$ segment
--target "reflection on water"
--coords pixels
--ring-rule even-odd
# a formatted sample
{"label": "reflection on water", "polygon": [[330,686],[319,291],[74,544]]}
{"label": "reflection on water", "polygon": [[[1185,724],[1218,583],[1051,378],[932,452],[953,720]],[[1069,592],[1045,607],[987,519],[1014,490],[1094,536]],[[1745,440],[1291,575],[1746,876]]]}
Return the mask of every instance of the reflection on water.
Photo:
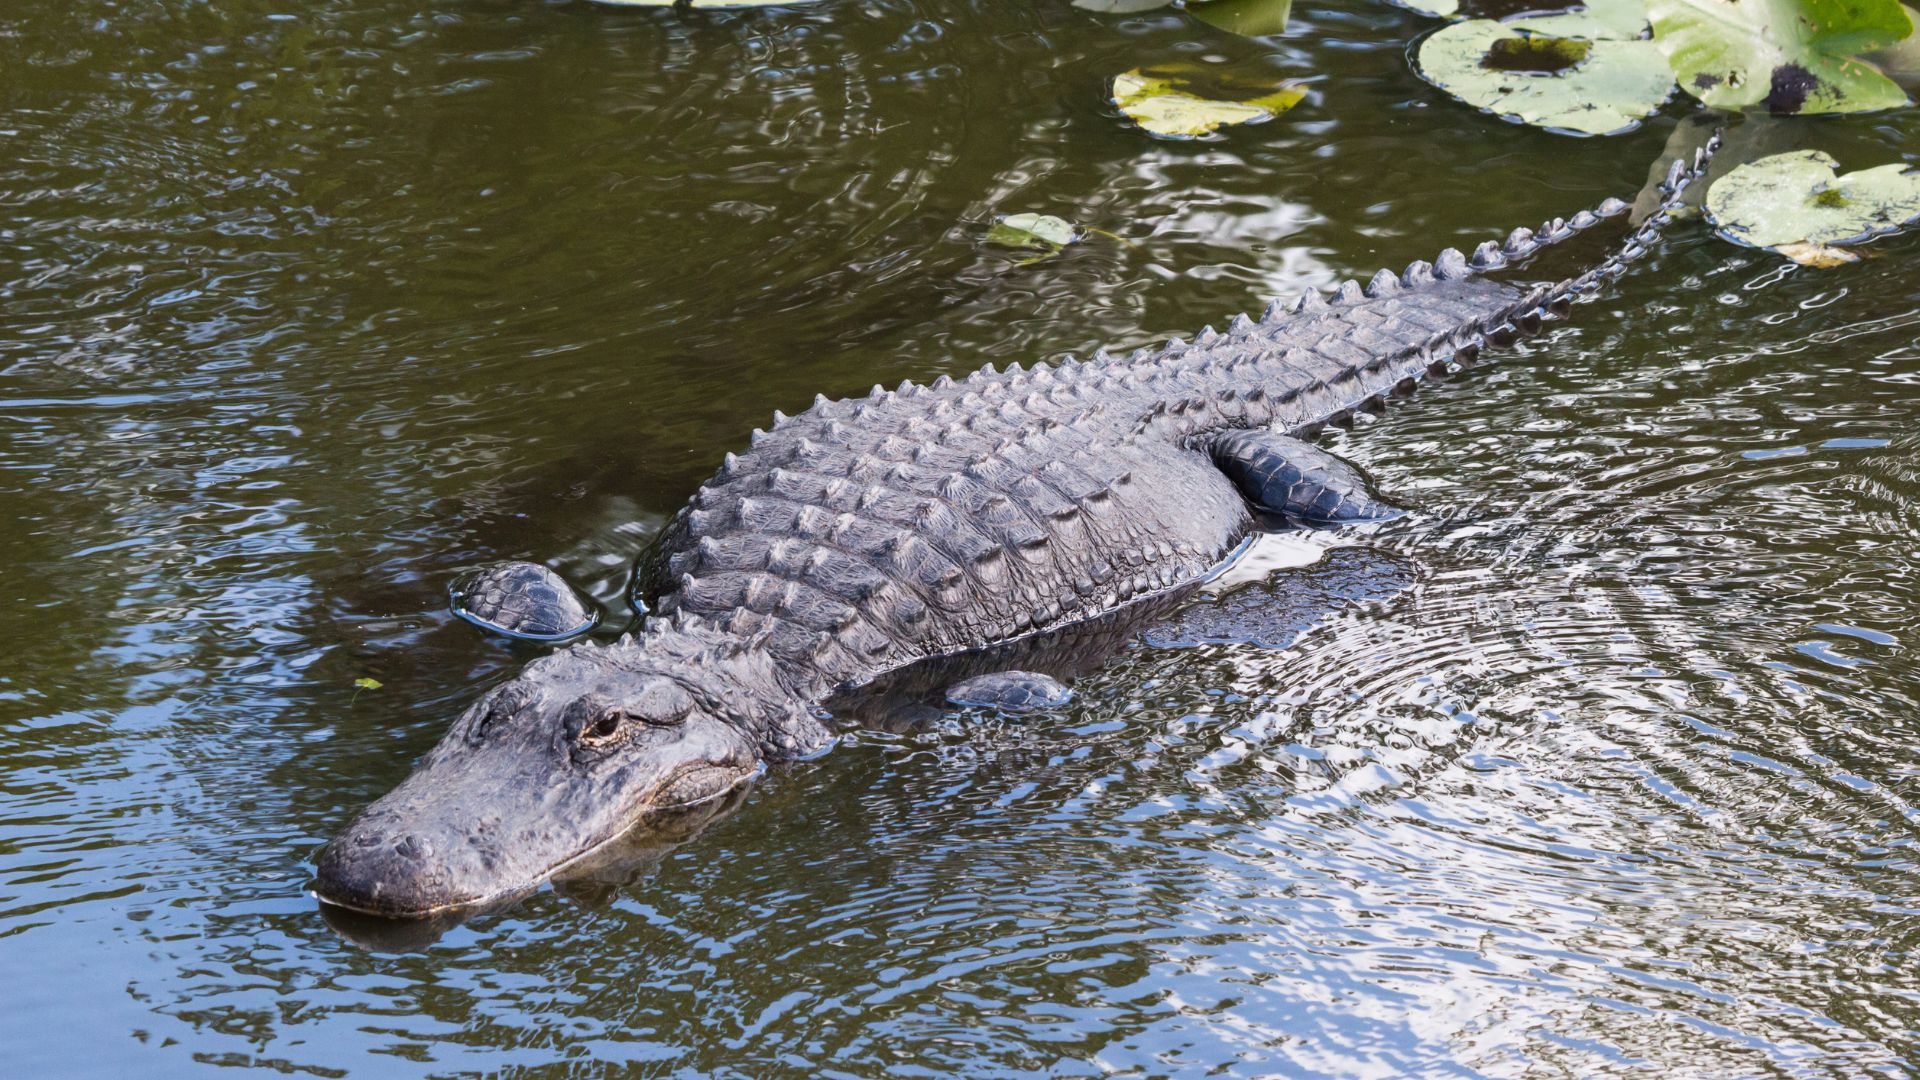
{"label": "reflection on water", "polygon": [[[824,761],[774,770],[738,807],[603,872],[385,953],[334,929],[303,891],[310,854],[356,808],[390,787],[477,691],[536,653],[480,638],[441,607],[452,574],[497,558],[545,559],[617,610],[627,562],[743,432],[812,396],[1188,331],[1265,301],[1635,190],[1678,114],[1625,139],[1573,141],[1500,124],[1434,96],[1404,64],[1416,16],[1356,0],[1301,11],[1283,40],[1231,39],[1171,11],[1105,18],[1059,4],[875,0],[730,15],[610,10],[576,2],[272,4],[19,0],[0,13],[0,462],[8,491],[0,723],[0,964],[23,975],[0,1009],[0,1043],[21,1075],[174,1075],[208,1064],[383,1075],[623,1064],[646,1073],[1308,1074],[1906,1074],[1915,1068],[1916,679],[1920,284],[1897,237],[1856,268],[1814,275],[1689,229],[1571,323],[1333,443],[1416,513],[1364,536],[1343,536],[1120,643],[1062,712],[1021,719],[943,713],[857,735]],[[1281,119],[1196,144],[1149,142],[1104,106],[1104,77],[1170,59],[1311,81],[1311,99]],[[1045,212],[1122,235],[1032,266],[977,242],[994,213]],[[1797,127],[1795,138],[1867,164],[1900,159],[1913,119],[1897,114]]]}

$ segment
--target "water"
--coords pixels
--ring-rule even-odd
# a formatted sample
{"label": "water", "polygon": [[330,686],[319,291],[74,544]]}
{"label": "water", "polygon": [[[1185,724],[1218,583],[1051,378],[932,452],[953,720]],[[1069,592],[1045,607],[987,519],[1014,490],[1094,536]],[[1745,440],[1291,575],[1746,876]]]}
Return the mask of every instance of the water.
{"label": "water", "polygon": [[[1065,715],[1021,722],[957,716],[859,736],[822,762],[773,771],[732,813],[689,825],[629,867],[386,952],[335,931],[304,892],[312,852],[356,809],[394,784],[466,700],[533,654],[486,640],[443,610],[446,581],[490,558],[543,558],[613,605],[634,552],[750,427],[826,393],[1182,333],[1259,303],[1638,189],[1684,107],[1619,140],[1571,140],[1505,125],[1436,96],[1405,66],[1420,18],[1361,0],[1303,6],[1283,40],[1231,39],[1168,11],[1115,19],[1048,4],[897,0],[688,16],[519,0],[455,4],[16,0],[0,13],[0,419],[6,604],[0,610],[0,1041],[11,1076],[182,1075],[224,1064],[343,1076],[625,1070],[643,1074],[1422,1075],[1909,1075],[1916,1067],[1920,724],[1913,648],[1920,527],[1920,282],[1901,238],[1842,272],[1797,272],[1689,227],[1576,320],[1332,443],[1418,513],[1371,536],[1283,539],[1221,604],[1266,616],[1265,647],[1213,643],[1184,615],[1085,678]],[[1294,113],[1210,143],[1152,142],[1110,113],[1102,80],[1136,65],[1172,61],[1311,84]],[[1832,150],[1854,167],[1901,159],[1920,122],[1909,114],[1771,126],[1757,137]],[[1111,231],[1041,264],[978,243],[994,213],[1046,212]]]}

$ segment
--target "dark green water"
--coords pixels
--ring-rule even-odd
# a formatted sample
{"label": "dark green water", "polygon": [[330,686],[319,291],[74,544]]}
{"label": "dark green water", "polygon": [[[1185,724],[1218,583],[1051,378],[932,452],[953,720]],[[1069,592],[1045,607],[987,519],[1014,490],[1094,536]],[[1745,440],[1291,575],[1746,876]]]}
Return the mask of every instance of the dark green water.
{"label": "dark green water", "polygon": [[[362,1077],[486,1072],[777,1075],[1522,1075],[1847,1076],[1920,1070],[1919,690],[1909,627],[1920,613],[1920,285],[1910,238],[1879,242],[1863,265],[1817,274],[1714,240],[1695,222],[1573,322],[1333,443],[1419,513],[1374,535],[1280,543],[1281,569],[1234,596],[1293,628],[1274,645],[1137,646],[1084,683],[1069,715],[1014,723],[953,716],[911,734],[862,733],[823,761],[773,772],[734,813],[614,881],[547,891],[405,955],[368,950],[335,932],[305,893],[309,855],[356,809],[394,784],[469,698],[527,658],[446,615],[443,586],[457,570],[503,556],[544,559],[616,604],[631,556],[748,429],[827,393],[1187,332],[1251,306],[1638,190],[1685,106],[1620,139],[1578,141],[1506,125],[1440,97],[1408,72],[1403,48],[1428,22],[1366,0],[1303,4],[1284,39],[1234,39],[1170,11],[1115,19],[1050,1],[846,0],[755,13],[675,16],[554,2],[13,0],[0,11],[0,642],[0,1059],[8,1076],[173,1076],[225,1065]],[[1295,112],[1207,143],[1153,142],[1106,105],[1107,77],[1171,60],[1313,83]],[[1763,136],[1831,150],[1855,167],[1903,159],[1920,126],[1913,114],[1794,124]],[[1047,212],[1115,232],[1036,266],[978,242],[994,213]]]}

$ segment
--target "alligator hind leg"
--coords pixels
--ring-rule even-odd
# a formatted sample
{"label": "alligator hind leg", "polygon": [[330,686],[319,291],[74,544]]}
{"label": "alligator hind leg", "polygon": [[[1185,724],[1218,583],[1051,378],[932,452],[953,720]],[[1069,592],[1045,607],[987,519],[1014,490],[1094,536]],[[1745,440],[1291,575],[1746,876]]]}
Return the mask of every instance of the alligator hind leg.
{"label": "alligator hind leg", "polygon": [[1315,524],[1383,520],[1405,513],[1373,496],[1364,477],[1353,466],[1306,442],[1267,430],[1246,429],[1224,432],[1211,441],[1211,454],[1216,465],[1231,479],[1250,503],[1264,511]]}
{"label": "alligator hind leg", "polygon": [[956,705],[992,708],[1005,712],[1018,712],[1052,708],[1066,703],[1072,696],[1071,690],[1051,676],[1028,671],[1008,670],[973,677],[954,684],[947,691],[947,700]]}

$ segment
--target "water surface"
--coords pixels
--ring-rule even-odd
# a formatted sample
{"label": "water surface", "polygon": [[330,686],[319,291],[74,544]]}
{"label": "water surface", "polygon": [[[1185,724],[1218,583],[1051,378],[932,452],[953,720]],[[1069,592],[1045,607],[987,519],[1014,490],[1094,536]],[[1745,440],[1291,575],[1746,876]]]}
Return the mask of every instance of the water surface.
{"label": "water surface", "polygon": [[[1920,283],[1902,238],[1842,272],[1801,272],[1688,227],[1577,319],[1331,443],[1418,512],[1371,535],[1287,539],[1220,604],[1267,615],[1263,645],[1215,643],[1178,618],[1088,677],[1064,714],[1016,722],[958,715],[856,737],[824,761],[775,771],[734,811],[605,881],[550,890],[400,954],[366,948],[331,927],[305,892],[311,854],[353,811],[395,784],[467,700],[534,654],[486,640],[443,610],[446,580],[490,558],[541,558],[616,606],[633,555],[747,430],[813,396],[1152,339],[1639,189],[1685,106],[1620,139],[1574,140],[1498,123],[1427,89],[1404,62],[1419,17],[1365,0],[1305,5],[1283,39],[1234,39],[1169,11],[1116,19],[1049,3],[877,0],[704,16],[534,2],[14,0],[0,16],[0,409],[5,605],[0,608],[0,1045],[12,1074],[179,1076],[226,1064],[337,1077],[501,1071],[707,1075],[1596,1075],[1910,1075],[1918,1066],[1920,721],[1910,628],[1920,617]],[[1147,62],[1309,82],[1309,99],[1283,118],[1200,143],[1151,141],[1112,112],[1103,81]],[[1799,124],[1765,134],[1865,165],[1908,159],[1920,123],[1907,114]],[[1113,232],[1035,265],[979,242],[995,213],[1046,212]]]}

